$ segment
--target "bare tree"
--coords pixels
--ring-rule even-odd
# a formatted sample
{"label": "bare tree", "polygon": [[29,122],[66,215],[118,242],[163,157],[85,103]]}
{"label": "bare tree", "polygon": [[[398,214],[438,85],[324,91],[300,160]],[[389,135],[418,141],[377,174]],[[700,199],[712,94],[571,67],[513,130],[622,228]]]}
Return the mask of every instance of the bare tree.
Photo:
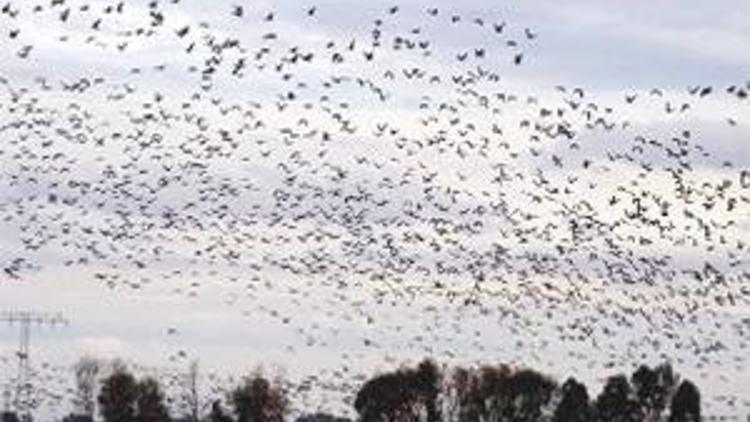
{"label": "bare tree", "polygon": [[449,377],[444,378],[446,381],[443,386],[443,412],[446,422],[468,422],[480,420],[480,417],[483,405],[480,392],[480,382],[478,371],[472,368],[455,367]]}
{"label": "bare tree", "polygon": [[76,383],[76,394],[74,398],[74,403],[79,413],[93,420],[96,409],[96,399],[98,379],[102,371],[102,362],[98,359],[92,357],[84,356],[74,366],[75,377]]}
{"label": "bare tree", "polygon": [[190,365],[184,381],[182,397],[183,406],[188,418],[192,422],[199,422],[202,414],[207,405],[201,397],[200,390],[200,376],[199,361],[193,360]]}

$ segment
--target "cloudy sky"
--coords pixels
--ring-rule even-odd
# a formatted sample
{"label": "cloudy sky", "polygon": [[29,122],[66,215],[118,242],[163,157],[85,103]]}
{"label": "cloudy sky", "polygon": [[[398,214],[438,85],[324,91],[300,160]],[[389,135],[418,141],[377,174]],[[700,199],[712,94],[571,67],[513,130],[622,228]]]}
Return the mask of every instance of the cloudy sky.
{"label": "cloudy sky", "polygon": [[[291,84],[251,65],[241,80],[222,72],[192,110],[212,128],[239,129],[244,122],[235,114],[219,112],[224,105],[240,104],[266,126],[248,131],[247,160],[204,156],[210,174],[187,169],[182,180],[154,195],[149,215],[136,216],[134,227],[122,228],[117,217],[137,209],[164,171],[151,154],[178,154],[181,142],[197,133],[188,118],[146,132],[164,134],[164,146],[146,151],[131,178],[145,193],[127,198],[105,193],[82,197],[76,207],[38,206],[56,180],[99,180],[109,167],[124,164],[135,154],[122,143],[106,141],[102,148],[70,142],[50,147],[73,159],[68,176],[25,168],[44,152],[40,142],[16,142],[7,134],[0,159],[0,261],[5,267],[21,256],[30,267],[0,282],[0,309],[63,312],[71,323],[64,327],[34,329],[32,361],[66,366],[82,355],[122,358],[148,366],[179,369],[198,358],[207,370],[238,374],[261,364],[296,381],[314,374],[337,383],[356,383],[358,374],[389,368],[430,355],[446,363],[498,361],[530,365],[560,377],[573,373],[595,386],[604,374],[670,358],[680,373],[697,380],[709,394],[708,409],[717,413],[747,414],[747,401],[730,407],[724,399],[750,391],[750,370],[745,360],[750,306],[741,282],[747,282],[747,251],[728,259],[727,248],[677,247],[667,239],[637,251],[644,255],[672,254],[673,269],[702,268],[704,258],[729,276],[720,293],[736,295],[731,307],[701,303],[693,322],[674,328],[678,340],[658,336],[670,322],[661,311],[690,308],[689,301],[665,300],[666,292],[690,284],[682,275],[654,285],[610,285],[596,278],[596,266],[575,267],[593,278],[580,304],[557,302],[537,293],[533,286],[557,281],[540,276],[529,286],[516,270],[500,269],[481,276],[492,280],[481,306],[465,306],[462,298],[426,293],[437,280],[465,293],[472,286],[446,275],[409,273],[393,287],[370,278],[389,261],[374,252],[351,257],[352,227],[336,219],[310,218],[293,227],[274,223],[274,217],[327,208],[326,198],[306,198],[302,206],[280,209],[277,189],[292,167],[323,188],[343,185],[343,193],[356,194],[363,185],[375,198],[397,204],[367,215],[366,221],[398,220],[422,192],[420,183],[391,188],[388,184],[415,171],[416,180],[436,170],[441,184],[465,189],[456,202],[469,208],[485,204],[481,192],[494,189],[486,163],[439,153],[402,156],[401,146],[381,142],[369,127],[384,122],[414,140],[430,132],[421,126],[419,104],[455,98],[453,86],[418,84],[400,77],[401,70],[417,67],[446,79],[473,66],[456,62],[456,55],[485,48],[488,57],[476,65],[500,75],[499,90],[521,99],[498,117],[512,146],[529,135],[517,126],[539,103],[560,108],[566,103],[557,86],[584,89],[586,100],[615,109],[607,118],[630,127],[614,133],[584,129],[583,122],[570,118],[581,146],[576,152],[560,141],[539,145],[544,155],[561,155],[568,162],[630,150],[634,135],[668,139],[688,128],[711,155],[696,158],[688,176],[698,184],[734,181],[728,195],[750,196],[738,183],[739,170],[750,168],[750,108],[723,92],[726,86],[747,84],[750,3],[743,1],[536,1],[402,2],[396,16],[388,16],[389,1],[318,1],[315,20],[305,14],[311,3],[258,1],[246,4],[242,20],[231,17],[234,2],[182,0],[179,5],[165,5],[167,21],[155,36],[132,40],[124,53],[114,47],[123,40],[121,30],[149,22],[146,2],[128,2],[128,12],[106,23],[94,42],[88,42],[90,20],[75,15],[61,24],[53,13],[0,18],[0,33],[20,29],[19,39],[1,41],[2,77],[10,81],[2,95],[6,104],[25,85],[46,111],[62,121],[73,102],[94,113],[86,123],[101,133],[132,130],[134,111],[158,93],[166,98],[164,108],[175,112],[203,82],[191,68],[210,55],[200,43],[194,55],[184,53],[188,41],[174,37],[174,31],[190,25],[190,36],[237,37],[253,53],[270,31],[279,34],[271,58],[292,46],[320,52],[331,39],[342,52],[352,39],[365,49],[374,18],[385,18],[383,32],[391,36],[420,27],[420,36],[433,42],[430,57],[384,49],[372,65],[348,60],[338,68],[317,60],[304,66]],[[554,184],[576,176],[598,185],[580,196],[602,211],[623,180],[636,179],[639,169],[619,163],[608,176],[564,170],[530,156],[508,167],[530,177],[508,182],[507,201],[540,214],[544,222],[556,222],[555,206],[525,203],[531,177],[539,167]],[[305,117],[332,132],[339,128],[320,109],[307,110],[292,101],[288,113],[276,107],[294,83],[306,84],[310,99],[326,94],[350,105],[343,112],[359,130],[324,151],[312,143],[287,146],[280,131]],[[456,237],[462,248],[414,252],[413,258],[427,267],[437,262],[474,258],[471,252],[486,250],[504,229],[502,218],[487,218],[480,233]],[[123,241],[92,243],[88,233],[50,238],[38,250],[24,250],[25,239],[43,236],[64,225],[130,231]],[[320,82],[342,75],[382,80],[386,69],[396,69],[384,104],[353,82],[323,89]],[[746,238],[750,228],[750,204],[740,201],[740,214],[711,209],[710,221],[737,221],[721,233],[731,242]],[[0,384],[14,375],[17,326],[0,326]],[[180,232],[138,224],[165,220],[168,209],[179,214],[194,201],[206,221],[183,220]],[[591,322],[597,330],[618,335],[595,334],[575,343],[558,337],[559,322]],[[655,322],[635,317],[622,326],[615,315],[600,317],[610,303],[654,313]],[[342,395],[330,391],[305,395],[300,408],[329,406]],[[61,92],[60,85],[96,75],[107,80],[85,92]],[[295,255],[325,261],[329,268],[316,273],[287,270],[306,266],[287,259]],[[668,172],[642,182],[651,191],[673,196]],[[467,107],[464,115],[489,133],[492,116],[478,107]],[[406,228],[375,228],[378,237],[430,231],[416,224]],[[242,197],[222,196],[222,181],[249,187]],[[540,236],[526,246],[508,242],[510,249],[544,251],[548,246]],[[716,93],[698,101],[688,87],[714,85]],[[323,237],[317,244],[280,242],[307,233]],[[241,259],[209,259],[213,250],[243,252]],[[690,111],[677,116],[664,113],[665,105],[691,104]],[[505,38],[492,37],[491,24],[507,23]],[[373,166],[346,167],[354,156],[369,159]],[[668,165],[656,152],[645,152],[653,166]],[[105,258],[91,259],[92,245],[105,249]],[[28,60],[16,56],[25,45],[34,45]],[[132,265],[144,256],[155,258],[142,269]],[[454,215],[436,208],[423,213],[436,217]],[[7,105],[0,112],[5,122],[15,120]],[[248,227],[236,227],[222,212],[235,216]],[[439,20],[428,18],[426,9],[438,7]],[[523,66],[513,66],[513,56],[522,50]],[[696,354],[719,343],[724,346],[708,354]],[[638,94],[635,105],[626,104],[624,96]],[[43,92],[39,76],[55,88]],[[275,11],[274,22],[262,22],[269,11]],[[516,49],[504,45],[511,38],[521,43]],[[600,218],[614,222],[614,208]],[[452,15],[462,16],[459,25],[449,24]],[[632,228],[632,234],[651,233],[645,228]],[[676,225],[691,225],[676,215]],[[648,94],[656,87],[664,97]],[[130,169],[112,177],[113,184]]]}

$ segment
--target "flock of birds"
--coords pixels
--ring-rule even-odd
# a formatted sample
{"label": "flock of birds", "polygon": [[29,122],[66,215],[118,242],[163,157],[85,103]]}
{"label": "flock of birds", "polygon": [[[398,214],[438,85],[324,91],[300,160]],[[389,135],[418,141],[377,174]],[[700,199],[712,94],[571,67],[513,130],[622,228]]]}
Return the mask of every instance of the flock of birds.
{"label": "flock of birds", "polygon": [[[171,286],[173,293],[194,299],[220,291],[228,305],[243,307],[251,321],[288,327],[301,342],[287,349],[294,354],[311,347],[333,347],[344,326],[370,333],[359,346],[385,357],[404,349],[452,361],[468,356],[514,357],[521,364],[545,364],[563,349],[566,366],[589,368],[629,367],[646,359],[670,359],[710,374],[719,366],[746,375],[750,320],[742,314],[750,305],[750,270],[747,237],[750,226],[750,172],[747,157],[728,157],[713,150],[709,136],[735,136],[747,126],[750,80],[727,86],[695,85],[681,91],[660,88],[622,93],[619,98],[601,98],[581,87],[559,86],[530,93],[505,81],[506,74],[521,75],[541,37],[535,30],[480,16],[465,16],[434,7],[419,11],[388,7],[348,32],[324,24],[326,8],[310,6],[291,16],[246,5],[220,3],[200,22],[178,0],[145,2],[52,0],[43,2],[8,1],[0,9],[3,52],[13,64],[0,79],[0,266],[5,282],[66,273],[81,274],[118,292]],[[344,368],[314,376],[294,387],[302,395],[322,384],[331,389],[357,385],[356,367],[367,352],[340,354]],[[729,104],[729,112],[706,130],[696,115]],[[724,396],[714,399],[733,406],[743,398]],[[168,327],[165,334],[177,338],[184,327]],[[101,57],[98,63],[77,59],[75,54]],[[183,350],[169,360],[188,359]],[[298,315],[320,314],[316,322]]]}

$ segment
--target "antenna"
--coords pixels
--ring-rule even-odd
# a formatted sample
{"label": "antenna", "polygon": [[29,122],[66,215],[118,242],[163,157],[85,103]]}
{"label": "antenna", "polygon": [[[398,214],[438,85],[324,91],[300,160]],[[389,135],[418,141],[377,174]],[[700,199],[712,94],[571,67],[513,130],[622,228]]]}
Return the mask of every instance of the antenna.
{"label": "antenna", "polygon": [[66,326],[68,322],[60,313],[56,314],[41,313],[30,311],[4,311],[0,313],[0,322],[4,321],[12,325],[18,322],[20,329],[20,334],[19,347],[16,353],[18,360],[18,372],[16,382],[16,386],[15,397],[13,401],[14,409],[23,421],[31,421],[32,393],[32,386],[29,375],[30,337],[32,325],[47,325],[54,326],[60,324]]}

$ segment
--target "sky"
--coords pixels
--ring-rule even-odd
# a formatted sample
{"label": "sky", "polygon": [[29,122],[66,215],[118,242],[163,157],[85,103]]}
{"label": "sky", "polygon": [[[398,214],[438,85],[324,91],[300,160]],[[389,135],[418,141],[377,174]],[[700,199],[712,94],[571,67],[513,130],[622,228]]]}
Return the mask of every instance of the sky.
{"label": "sky", "polygon": [[[187,41],[175,38],[173,31],[190,24],[189,39],[200,32],[238,38],[254,52],[268,32],[280,34],[269,56],[280,57],[291,45],[320,52],[331,38],[342,52],[353,38],[363,50],[374,18],[384,17],[384,34],[408,34],[413,27],[433,43],[431,56],[382,49],[373,65],[349,59],[338,68],[318,59],[301,66],[291,85],[267,70],[248,69],[241,80],[222,72],[191,108],[195,116],[144,128],[145,133],[164,135],[142,151],[124,141],[106,139],[100,148],[89,142],[56,142],[50,150],[64,153],[71,169],[60,173],[33,170],[44,143],[4,137],[0,163],[0,264],[6,266],[21,255],[32,265],[18,279],[0,279],[0,309],[61,312],[70,320],[68,326],[33,330],[32,362],[59,364],[61,373],[80,356],[120,357],[134,364],[180,372],[196,358],[207,371],[236,376],[261,366],[297,382],[314,375],[338,385],[356,385],[361,376],[431,356],[450,365],[495,361],[532,366],[561,378],[571,373],[597,386],[605,375],[670,358],[678,371],[708,392],[707,409],[716,414],[749,414],[750,371],[746,362],[750,304],[745,288],[750,268],[746,249],[732,255],[731,247],[750,232],[750,204],[739,200],[739,211],[703,210],[711,222],[734,222],[720,232],[730,241],[690,247],[695,221],[675,212],[676,238],[633,249],[642,258],[670,255],[675,272],[712,264],[728,276],[715,295],[735,295],[737,301],[728,307],[694,293],[689,301],[674,292],[697,289],[685,272],[647,284],[623,285],[600,276],[602,268],[585,263],[586,249],[572,254],[571,273],[588,277],[578,303],[566,299],[573,288],[552,275],[527,279],[515,269],[493,267],[480,275],[489,284],[477,307],[462,302],[472,280],[429,271],[440,262],[477,263],[508,231],[513,215],[470,219],[457,211],[507,201],[519,211],[537,214],[539,219],[519,225],[531,231],[530,244],[511,236],[500,243],[514,252],[549,253],[552,243],[534,227],[566,221],[562,208],[593,206],[602,221],[614,223],[628,204],[607,205],[626,180],[669,199],[675,194],[668,171],[642,178],[635,164],[620,161],[595,174],[569,166],[588,157],[633,153],[633,137],[672,139],[690,127],[690,146],[702,145],[711,155],[693,154],[688,179],[713,186],[732,179],[727,196],[750,197],[737,178],[750,164],[750,108],[723,92],[723,87],[748,83],[750,27],[750,3],[742,1],[536,1],[401,2],[395,18],[386,14],[393,2],[317,1],[314,20],[304,13],[313,3],[258,1],[246,4],[242,20],[231,17],[233,2],[184,1],[170,6],[165,29],[153,37],[132,41],[126,52],[117,52],[118,28],[137,26],[147,18],[146,2],[127,2],[128,12],[107,24],[91,44],[85,18],[62,24],[51,14],[0,19],[0,34],[20,27],[20,40],[1,40],[2,77],[12,82],[3,91],[0,125],[15,118],[8,113],[16,87],[29,86],[52,120],[72,113],[71,101],[93,114],[83,120],[97,134],[135,128],[139,106],[163,94],[165,109],[174,111],[198,89],[201,78],[185,69],[203,65],[198,54],[184,54]],[[437,76],[476,70],[473,63],[457,63],[455,55],[485,47],[488,57],[475,65],[500,75],[498,86],[482,82],[473,87],[517,96],[516,105],[497,102],[499,117],[471,102],[473,93],[458,93],[466,103],[462,119],[489,134],[493,123],[502,125],[511,150],[523,155],[506,168],[526,178],[509,179],[498,196],[489,159],[417,148],[418,140],[434,135],[419,104],[455,100],[455,86],[403,79],[401,70],[417,67]],[[576,149],[560,139],[531,146],[541,155],[525,153],[527,132],[515,122],[533,117],[538,104],[565,107],[561,86],[569,93],[578,86],[608,121],[630,124],[615,132],[586,128],[580,117],[569,118],[577,134]],[[93,181],[137,155],[136,171],[118,170],[102,185],[112,187],[128,173],[134,196],[92,191],[73,207],[40,203],[55,180]],[[206,172],[190,167],[179,151],[200,146],[199,116],[208,127],[239,131],[245,121],[264,123],[249,129],[240,150],[246,160],[219,153],[192,156],[209,164]],[[535,202],[528,194],[538,168],[554,186],[575,177],[597,186],[559,202]],[[292,127],[302,133],[300,118],[335,134],[340,125],[330,115],[338,110],[359,132],[339,135],[331,145],[304,141],[278,129]],[[301,392],[297,408],[352,412],[335,402],[352,394],[329,388]],[[0,384],[14,376],[17,326],[0,326]],[[434,219],[395,225],[416,205],[433,170],[439,187],[434,196],[450,209],[426,206],[417,213]],[[366,192],[389,205],[359,214],[329,197],[336,188],[351,196]],[[380,81],[389,93],[385,105],[354,79],[326,88],[322,82],[344,75]],[[350,220],[359,221],[366,238],[388,239],[401,247],[395,260],[373,245],[356,243],[362,237]],[[106,81],[83,92],[63,92],[56,87],[96,74]],[[575,341],[559,337],[559,326],[584,327],[588,321],[595,333]],[[698,303],[693,321],[674,327],[667,310],[685,311]],[[671,159],[650,148],[642,155],[653,167],[668,166]],[[618,236],[655,236],[653,227],[616,228]],[[405,240],[416,233],[435,240],[442,247],[414,246]],[[441,218],[455,231],[449,243],[433,233]],[[410,258],[417,263],[391,284],[374,277],[378,272],[395,277]],[[330,112],[300,104],[330,94]],[[715,94],[697,100],[688,87],[715,85]],[[23,250],[24,240],[42,238],[54,232],[37,251]],[[119,242],[97,237],[100,230],[126,231]],[[449,225],[462,220],[482,223],[477,233]],[[664,114],[665,102],[676,107],[690,102],[689,113]],[[590,228],[592,252],[604,247],[603,235]],[[430,293],[435,282],[451,286],[456,296]],[[381,134],[370,126],[386,124],[406,139]],[[507,22],[505,38],[493,37],[491,23]],[[181,216],[178,230],[164,226],[169,211]],[[283,188],[284,177],[301,174],[296,190]],[[34,45],[29,61],[16,57],[22,45]],[[643,310],[655,319],[618,313],[617,309]],[[297,89],[301,101],[286,101],[278,94]],[[557,168],[548,157],[561,156],[568,167]],[[511,64],[517,51],[524,51],[523,66]],[[440,17],[430,20],[424,10],[438,7]],[[122,226],[122,213],[130,213],[134,226]],[[560,289],[553,294],[540,289],[545,281]],[[56,88],[42,92],[39,76]],[[150,200],[146,214],[136,212],[144,199]],[[69,186],[60,189],[72,197],[81,189]],[[458,26],[447,23],[452,14],[463,17]],[[246,188],[241,195],[226,194],[240,184]],[[634,106],[622,100],[633,93],[639,96]],[[293,194],[317,191],[296,203]],[[516,50],[503,45],[509,39],[520,40]],[[262,22],[268,11],[275,11],[275,22]],[[394,69],[397,76],[388,82],[384,69]],[[163,174],[168,185],[153,193]],[[146,268],[133,267],[136,260],[148,259]],[[285,215],[313,215],[291,222]],[[563,228],[546,236],[567,236]],[[249,114],[224,110],[233,105]],[[310,234],[315,242],[293,239]],[[84,255],[90,260],[66,266]],[[507,157],[500,147],[492,157]]]}

